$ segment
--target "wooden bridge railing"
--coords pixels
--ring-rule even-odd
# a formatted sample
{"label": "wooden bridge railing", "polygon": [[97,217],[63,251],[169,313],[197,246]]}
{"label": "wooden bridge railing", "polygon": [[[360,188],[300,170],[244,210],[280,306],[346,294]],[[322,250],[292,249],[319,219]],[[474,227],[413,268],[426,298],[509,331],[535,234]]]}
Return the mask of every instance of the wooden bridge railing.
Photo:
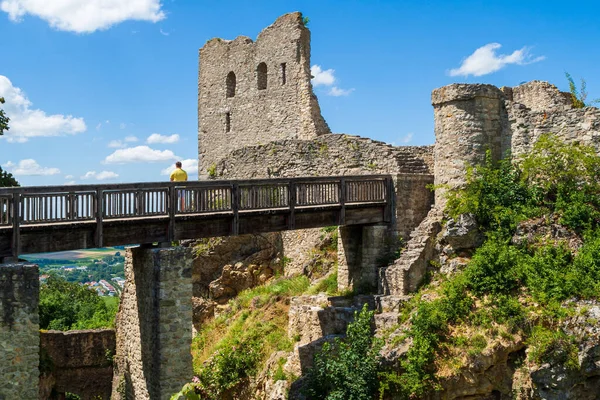
{"label": "wooden bridge railing", "polygon": [[96,229],[97,243],[101,243],[103,220],[150,218],[169,218],[173,225],[177,216],[210,213],[229,213],[235,216],[240,212],[269,209],[289,209],[292,214],[296,208],[340,205],[343,209],[347,203],[390,203],[391,176],[372,176],[322,177],[235,181],[154,182],[148,183],[93,185],[0,188],[0,227],[12,227],[14,253],[18,254],[20,226],[37,225],[52,225],[64,223],[94,221],[98,225]]}

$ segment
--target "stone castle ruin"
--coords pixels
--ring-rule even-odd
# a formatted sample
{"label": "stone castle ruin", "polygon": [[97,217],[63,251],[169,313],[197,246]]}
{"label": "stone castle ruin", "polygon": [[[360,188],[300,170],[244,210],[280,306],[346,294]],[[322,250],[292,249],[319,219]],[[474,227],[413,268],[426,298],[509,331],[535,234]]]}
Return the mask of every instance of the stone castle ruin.
{"label": "stone castle ruin", "polygon": [[[314,176],[389,174],[392,178],[396,204],[390,224],[339,227],[338,247],[338,285],[340,289],[355,288],[372,294],[360,298],[382,311],[374,317],[377,327],[383,329],[396,322],[399,306],[420,284],[431,260],[439,260],[444,269],[446,261],[438,241],[442,235],[450,247],[461,247],[460,239],[441,226],[444,202],[442,189],[433,194],[426,185],[458,186],[465,183],[465,166],[482,162],[488,149],[496,160],[509,152],[515,157],[527,152],[542,133],[553,133],[569,143],[575,141],[594,146],[600,152],[600,109],[594,108],[573,109],[570,95],[545,82],[534,81],[507,89],[483,84],[453,84],[432,91],[436,143],[432,146],[396,146],[356,136],[331,133],[322,115],[310,81],[310,31],[304,26],[300,12],[284,15],[260,33],[255,42],[244,36],[231,41],[210,39],[200,51],[198,108],[199,126],[199,173],[202,178],[237,179]],[[115,367],[111,398],[166,399],[192,378],[189,348],[192,337],[192,321],[212,316],[214,308],[249,285],[260,284],[272,276],[275,265],[256,260],[256,253],[269,258],[287,256],[290,262],[285,267],[287,276],[304,272],[308,252],[319,241],[319,230],[304,230],[269,234],[259,238],[237,238],[220,246],[224,254],[207,253],[193,260],[192,252],[184,248],[164,249],[142,247],[128,250],[125,267],[127,280],[117,321]],[[39,373],[39,323],[37,317],[37,268],[28,264],[0,265],[0,371],[0,398],[36,398]],[[298,375],[306,370],[321,336],[343,332],[351,316],[349,301],[314,297],[294,299],[290,305],[290,337],[299,334],[290,369]],[[231,277],[247,275],[246,264],[258,264],[256,277],[241,283]],[[404,241],[402,254],[390,264],[389,257],[397,248],[397,237]],[[225,269],[226,257],[237,259]],[[97,369],[107,367],[95,360]],[[322,324],[323,315],[332,323]]]}
{"label": "stone castle ruin", "polygon": [[199,175],[206,178],[208,168],[229,152],[237,148],[284,139],[311,139],[331,131],[321,115],[317,99],[312,90],[310,66],[310,31],[305,27],[300,13],[291,13],[278,18],[275,23],[263,30],[254,43],[249,37],[241,36],[232,41],[215,38],[208,41],[199,52],[198,116],[199,124]]}

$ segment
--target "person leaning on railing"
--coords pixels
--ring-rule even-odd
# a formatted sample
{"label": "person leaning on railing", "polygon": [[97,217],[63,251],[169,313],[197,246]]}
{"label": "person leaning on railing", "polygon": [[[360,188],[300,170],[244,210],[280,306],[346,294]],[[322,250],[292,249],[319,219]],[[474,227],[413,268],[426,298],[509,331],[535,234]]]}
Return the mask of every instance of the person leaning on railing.
{"label": "person leaning on railing", "polygon": [[[175,164],[175,168],[170,175],[170,181],[175,182],[183,181],[187,181],[188,177],[186,171],[182,169],[182,164],[179,160]],[[180,199],[180,211],[185,210],[185,190],[179,190],[178,195]]]}

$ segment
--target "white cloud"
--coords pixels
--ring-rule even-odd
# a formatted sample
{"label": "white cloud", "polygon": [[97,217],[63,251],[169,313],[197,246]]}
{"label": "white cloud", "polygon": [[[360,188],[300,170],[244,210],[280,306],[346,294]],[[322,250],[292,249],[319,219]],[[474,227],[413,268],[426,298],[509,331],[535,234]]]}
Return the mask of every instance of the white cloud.
{"label": "white cloud", "polygon": [[98,30],[107,29],[114,25],[127,20],[138,20],[156,22],[163,20],[166,16],[162,10],[160,0],[43,0],[0,0],[0,10],[9,14],[9,19],[15,22],[20,22],[26,14],[36,16],[48,22],[51,27],[59,30],[80,33],[90,33]]}
{"label": "white cloud", "polygon": [[338,97],[341,96],[347,96],[351,94],[355,89],[354,88],[348,89],[343,89],[333,85],[337,80],[334,75],[335,70],[331,69],[324,70],[318,65],[313,65],[311,68],[311,74],[313,77],[311,81],[314,87],[321,86],[332,86],[328,92],[327,91],[327,95]]}
{"label": "white cloud", "polygon": [[147,138],[147,142],[148,144],[167,143],[169,144],[178,142],[180,138],[178,134],[174,134],[169,136],[165,135],[161,135],[157,133],[153,133]]}
{"label": "white cloud", "polygon": [[96,126],[96,130],[99,131],[101,129],[102,123],[98,123]]}
{"label": "white cloud", "polygon": [[[188,175],[188,176],[197,175],[198,171],[198,160],[196,159],[186,159],[181,161],[182,163],[182,169],[186,171]],[[161,175],[165,175],[168,176],[175,168],[174,164],[173,164],[161,171]]]}
{"label": "white cloud", "polygon": [[311,68],[311,74],[313,77],[311,81],[314,86],[329,86],[333,85],[336,80],[334,76],[335,70],[332,69],[322,70],[321,66],[317,65],[313,65]]}
{"label": "white cloud", "polygon": [[15,175],[20,176],[47,176],[59,174],[60,170],[57,168],[42,167],[33,159],[25,159],[16,164],[10,161],[3,165],[8,171]]}
{"label": "white cloud", "polygon": [[63,182],[65,183],[63,184],[69,186],[71,185],[75,185],[76,183],[76,181],[72,180],[70,181]]}
{"label": "white cloud", "polygon": [[79,178],[83,180],[84,180],[93,178],[96,174],[96,171],[89,171],[84,175]]}
{"label": "white cloud", "polygon": [[117,178],[119,175],[111,171],[103,171],[99,173],[95,171],[88,171],[85,175],[81,176],[80,179],[85,180],[89,179],[104,180],[110,179]]}
{"label": "white cloud", "polygon": [[123,141],[118,140],[111,140],[108,144],[107,146],[110,148],[122,148],[127,146],[122,142]]}
{"label": "white cloud", "polygon": [[105,158],[104,163],[109,164],[118,164],[142,162],[160,162],[164,161],[175,160],[178,158],[172,151],[168,150],[161,151],[159,150],[155,150],[147,146],[138,146],[131,148],[119,149]]}
{"label": "white cloud", "polygon": [[74,179],[74,176],[72,175],[67,175],[66,174],[65,179],[70,180]]}
{"label": "white cloud", "polygon": [[169,32],[163,31],[162,27],[161,29],[160,27],[160,33],[165,36],[169,36],[170,34]]}
{"label": "white cloud", "polygon": [[335,86],[334,86],[329,90],[328,95],[337,97],[342,96],[347,96],[351,94],[355,89],[354,88],[348,89],[347,90],[339,88]]}
{"label": "white cloud", "polygon": [[96,175],[96,179],[99,180],[104,180],[117,178],[119,175],[111,171],[102,171]]}
{"label": "white cloud", "polygon": [[106,145],[110,148],[124,148],[128,145],[125,143],[137,142],[138,138],[134,136],[128,136],[123,139],[125,140],[112,140]]}
{"label": "white cloud", "polygon": [[460,67],[449,71],[449,76],[481,76],[495,72],[510,64],[524,65],[533,63],[544,60],[544,56],[534,57],[529,54],[529,47],[524,47],[508,55],[501,54],[499,55],[495,52],[502,46],[498,43],[489,43],[475,50],[471,55],[464,59]]}
{"label": "white cloud", "polygon": [[10,118],[10,130],[4,134],[3,138],[10,142],[17,142],[22,143],[27,141],[33,137],[71,135],[84,132],[87,128],[83,118],[76,118],[70,115],[66,116],[60,114],[48,115],[43,111],[38,109],[31,109],[32,103],[21,89],[12,85],[11,81],[6,76],[0,75],[0,97],[4,97],[6,102],[3,106],[7,116]]}
{"label": "white cloud", "polygon": [[405,144],[410,142],[412,139],[414,135],[413,133],[408,133],[400,139],[400,142]]}

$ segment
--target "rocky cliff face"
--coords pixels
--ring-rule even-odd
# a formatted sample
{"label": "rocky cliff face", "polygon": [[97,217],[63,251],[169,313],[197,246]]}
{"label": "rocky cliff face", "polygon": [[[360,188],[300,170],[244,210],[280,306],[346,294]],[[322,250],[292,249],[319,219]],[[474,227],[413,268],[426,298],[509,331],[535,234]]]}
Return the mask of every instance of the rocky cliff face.
{"label": "rocky cliff face", "polygon": [[192,271],[193,290],[194,324],[197,330],[205,320],[214,316],[216,309],[244,290],[264,283],[277,273],[281,273],[283,268],[281,236],[277,234],[261,234],[214,238],[194,242],[187,244],[194,246],[196,255]]}

